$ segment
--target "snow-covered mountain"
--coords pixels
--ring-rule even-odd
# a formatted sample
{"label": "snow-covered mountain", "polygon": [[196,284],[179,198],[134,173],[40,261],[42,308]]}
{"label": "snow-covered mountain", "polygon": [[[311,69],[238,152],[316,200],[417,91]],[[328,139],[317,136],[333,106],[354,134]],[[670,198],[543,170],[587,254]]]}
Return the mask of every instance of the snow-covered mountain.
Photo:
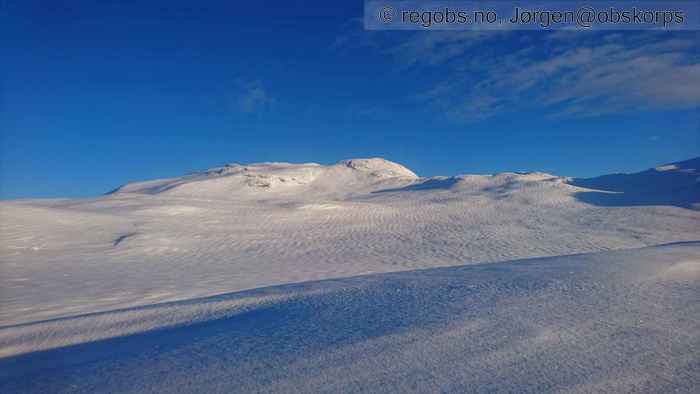
{"label": "snow-covered mountain", "polygon": [[[247,391],[313,391],[328,381],[302,373],[306,365],[315,368],[316,356],[331,360],[323,375],[363,390],[378,391],[375,362],[385,366],[391,358],[412,370],[432,371],[424,380],[405,380],[419,389],[444,376],[438,367],[440,358],[474,366],[470,376],[457,372],[456,382],[467,385],[471,379],[504,390],[515,387],[503,379],[500,387],[484,367],[501,370],[517,383],[519,374],[542,374],[537,383],[558,385],[546,371],[577,354],[587,360],[574,391],[616,391],[620,384],[639,380],[642,389],[657,375],[634,376],[635,366],[616,375],[604,372],[628,358],[627,347],[662,353],[665,367],[658,373],[697,383],[683,360],[697,350],[699,321],[681,317],[699,315],[685,296],[698,290],[697,263],[700,251],[696,243],[630,251],[608,252],[700,239],[698,159],[675,163],[635,174],[578,179],[541,173],[509,173],[425,178],[398,164],[382,159],[351,159],[333,165],[276,163],[232,164],[176,178],[130,183],[97,198],[0,201],[0,380],[0,392],[40,391],[60,376],[87,376],[99,370],[94,379],[75,382],[64,391],[91,391],[111,374],[154,374],[171,361],[179,368],[194,368],[196,376],[210,376],[225,358],[216,348],[250,361],[222,382],[243,381]],[[253,358],[235,352],[246,352],[246,339],[257,329],[281,349],[294,349],[298,340],[285,329],[309,333],[296,361],[288,351],[267,349]],[[618,348],[598,366],[579,354],[591,346]],[[334,321],[354,340],[344,345],[316,329]],[[273,365],[288,372],[277,376],[259,375],[271,385],[255,387],[254,366]],[[127,360],[103,352],[105,342],[126,336]],[[341,364],[366,377],[362,384],[337,377]],[[487,333],[494,327],[504,327],[499,335],[520,337],[526,342],[501,343]],[[143,378],[132,390],[158,389],[158,382]],[[572,255],[586,252],[590,257],[560,257],[529,262],[518,259]],[[410,345],[413,340],[427,341],[428,332],[442,333],[426,346]],[[467,336],[478,338],[484,346],[461,347]],[[449,349],[460,349],[482,355],[468,360]],[[202,354],[214,361],[193,365],[192,354]],[[35,379],[49,368],[49,360],[61,360],[42,381]],[[434,304],[451,298],[455,294],[453,309]],[[639,354],[634,364],[646,368],[649,361]],[[553,316],[570,313],[568,319],[557,325]],[[95,369],[81,362],[96,355]],[[638,309],[647,323],[632,322]],[[374,354],[367,363],[351,355]],[[679,307],[676,311],[663,308],[663,301]],[[154,357],[162,361],[148,366],[143,361]],[[449,311],[461,311],[441,325]],[[154,339],[152,353],[141,346]],[[583,313],[589,323],[575,317],[574,310]],[[537,329],[536,315],[548,322]],[[539,361],[530,365],[518,353]],[[609,309],[619,303],[630,310]],[[425,272],[435,267],[461,267]],[[578,331],[590,336],[579,340]],[[179,354],[171,358],[168,347]]]}
{"label": "snow-covered mountain", "polygon": [[379,158],[342,160],[335,165],[325,166],[315,163],[294,164],[290,163],[261,163],[242,165],[234,163],[202,172],[175,178],[127,184],[115,190],[112,194],[127,193],[160,194],[171,196],[179,196],[226,199],[242,199],[275,196],[279,198],[298,196],[308,196],[355,194],[409,183],[419,178],[413,172],[401,165]]}
{"label": "snow-covered mountain", "polygon": [[299,197],[304,198],[314,197],[339,198],[377,192],[430,190],[441,189],[478,191],[486,193],[508,189],[515,191],[541,182],[577,186],[587,190],[581,190],[580,198],[588,202],[604,204],[635,205],[677,205],[691,207],[700,201],[700,158],[667,164],[634,174],[613,174],[590,178],[575,178],[559,177],[543,173],[502,173],[494,175],[464,175],[449,177],[440,176],[428,178],[421,178],[404,166],[381,158],[348,159],[329,166],[312,163],[295,164],[274,162],[243,165],[235,163],[180,177],[130,183],[116,189],[108,194],[132,193],[234,200],[254,199],[275,197],[279,199]]}
{"label": "snow-covered mountain", "polygon": [[614,174],[585,179],[573,179],[571,183],[584,188],[596,190],[593,192],[586,192],[580,195],[581,200],[588,202],[607,205],[674,205],[697,209],[700,203],[700,157],[689,160],[671,163],[634,174]]}

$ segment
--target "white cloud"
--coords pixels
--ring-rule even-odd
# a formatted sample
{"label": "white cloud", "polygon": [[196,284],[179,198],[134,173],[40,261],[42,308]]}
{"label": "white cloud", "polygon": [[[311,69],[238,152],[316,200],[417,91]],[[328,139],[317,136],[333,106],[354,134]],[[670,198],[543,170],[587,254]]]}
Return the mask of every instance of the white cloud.
{"label": "white cloud", "polygon": [[621,112],[690,109],[700,107],[700,59],[696,32],[602,32],[557,30],[548,32],[479,31],[401,32],[380,37],[374,35],[371,40],[384,39],[381,43],[361,45],[368,51],[371,47],[395,61],[399,73],[404,75],[441,74],[440,82],[427,78],[432,84],[413,98],[433,105],[450,117],[466,121],[481,120],[507,112],[534,109],[552,116],[594,116]]}
{"label": "white cloud", "polygon": [[568,115],[589,116],[634,111],[647,111],[694,108],[700,106],[700,64],[695,50],[697,42],[660,35],[650,35],[642,40],[628,40],[621,34],[589,36],[582,42],[578,40],[562,41],[560,32],[552,47],[533,56],[531,48],[526,48],[501,57],[494,62],[471,62],[471,72],[477,71],[483,76],[477,80],[460,77],[458,70],[444,83],[453,86],[450,90],[434,96],[443,109],[449,102],[447,114],[466,120],[479,120],[508,111],[535,108],[544,110],[554,116]]}

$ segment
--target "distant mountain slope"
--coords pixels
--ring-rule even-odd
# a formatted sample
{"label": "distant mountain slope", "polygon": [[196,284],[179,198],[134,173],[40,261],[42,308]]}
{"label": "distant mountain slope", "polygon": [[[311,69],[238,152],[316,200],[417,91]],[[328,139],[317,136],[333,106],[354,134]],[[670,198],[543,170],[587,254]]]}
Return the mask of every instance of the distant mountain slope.
{"label": "distant mountain slope", "polygon": [[613,192],[618,194],[592,192],[585,192],[578,195],[583,201],[595,204],[616,206],[625,205],[674,205],[691,208],[700,205],[700,158],[689,159],[689,160],[671,163],[634,174],[613,174],[590,178],[575,178],[570,183],[577,186],[607,192]]}
{"label": "distant mountain slope", "polygon": [[613,174],[590,178],[573,178],[559,177],[543,173],[502,173],[494,175],[464,175],[448,177],[441,176],[426,178],[421,178],[404,166],[379,158],[346,160],[327,166],[314,163],[297,164],[283,163],[232,164],[185,176],[167,179],[131,183],[114,190],[111,194],[135,193],[146,194],[165,194],[171,196],[236,200],[267,199],[327,198],[340,199],[376,192],[440,190],[480,190],[487,193],[499,189],[509,188],[514,191],[520,186],[533,185],[539,182],[553,182],[592,190],[579,190],[575,196],[585,203],[607,206],[670,205],[692,208],[700,203],[700,158],[668,164],[634,174]]}
{"label": "distant mountain slope", "polygon": [[700,385],[698,358],[700,349],[700,243],[696,242],[631,250],[394,273],[288,285],[210,297],[0,328],[0,393],[199,392],[397,392],[569,392],[573,393],[668,392],[693,393]]}
{"label": "distant mountain slope", "polygon": [[314,163],[297,164],[287,163],[259,163],[247,165],[233,164],[182,177],[151,181],[131,183],[116,189],[112,194],[123,193],[164,194],[175,196],[187,196],[207,198],[237,199],[260,198],[262,191],[264,196],[273,196],[286,197],[310,193],[316,195],[370,192],[379,188],[405,184],[418,178],[413,172],[398,164],[379,158],[343,160],[334,165],[326,166]]}

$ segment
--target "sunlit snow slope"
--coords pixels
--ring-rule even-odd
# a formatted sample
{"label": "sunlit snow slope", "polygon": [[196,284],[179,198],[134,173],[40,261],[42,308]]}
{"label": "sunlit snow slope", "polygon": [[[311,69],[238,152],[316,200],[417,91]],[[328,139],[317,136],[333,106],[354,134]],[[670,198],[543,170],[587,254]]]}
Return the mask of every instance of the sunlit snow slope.
{"label": "sunlit snow slope", "polygon": [[[354,159],[332,165],[275,163],[244,165],[233,164],[184,177],[128,184],[103,197],[86,199],[0,201],[0,326],[216,294],[288,283],[423,268],[504,261],[520,258],[632,248],[700,238],[700,211],[691,208],[699,201],[697,159],[665,166],[639,174],[592,180],[571,179],[541,173],[481,175],[421,178],[401,165],[381,159]],[[650,204],[639,186],[628,193],[623,188],[630,184],[643,185],[659,194],[674,196],[679,187],[686,191],[682,198]]]}

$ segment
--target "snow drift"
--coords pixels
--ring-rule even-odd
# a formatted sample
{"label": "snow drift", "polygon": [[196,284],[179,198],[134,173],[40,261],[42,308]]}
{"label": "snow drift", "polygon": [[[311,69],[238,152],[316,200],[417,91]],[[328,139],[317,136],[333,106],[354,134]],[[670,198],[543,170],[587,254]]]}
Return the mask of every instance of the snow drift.
{"label": "snow drift", "polygon": [[37,352],[0,359],[0,391],[5,392],[297,392],[469,392],[486,390],[496,392],[693,392],[700,384],[697,355],[700,350],[700,304],[695,301],[700,290],[697,273],[683,274],[690,262],[700,262],[700,242],[631,250],[375,275],[275,287],[225,295],[0,328],[0,344],[14,353],[45,349]]}

